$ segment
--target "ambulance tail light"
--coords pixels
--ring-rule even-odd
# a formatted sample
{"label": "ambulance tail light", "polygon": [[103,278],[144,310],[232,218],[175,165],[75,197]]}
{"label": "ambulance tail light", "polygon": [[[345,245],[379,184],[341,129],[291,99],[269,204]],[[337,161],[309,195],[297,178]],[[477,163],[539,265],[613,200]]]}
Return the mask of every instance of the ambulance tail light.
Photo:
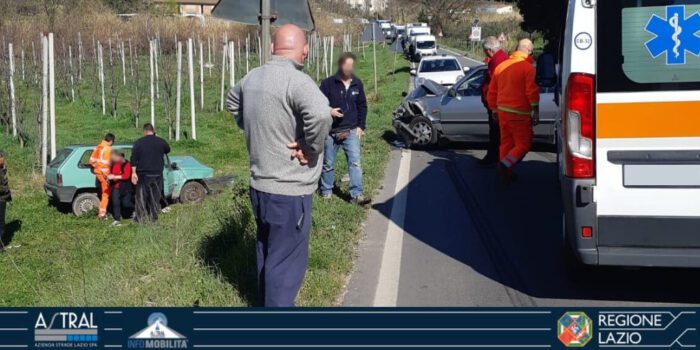
{"label": "ambulance tail light", "polygon": [[595,75],[580,73],[572,73],[569,77],[566,94],[566,111],[563,122],[565,141],[566,176],[573,178],[593,178],[595,173],[594,157],[595,137]]}

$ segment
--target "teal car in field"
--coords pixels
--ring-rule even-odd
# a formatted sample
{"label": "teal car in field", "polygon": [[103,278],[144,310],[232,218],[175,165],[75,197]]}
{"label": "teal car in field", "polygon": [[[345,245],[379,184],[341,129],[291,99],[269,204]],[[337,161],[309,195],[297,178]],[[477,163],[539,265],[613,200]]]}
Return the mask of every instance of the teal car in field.
{"label": "teal car in field", "polygon": [[[62,149],[48,165],[46,174],[45,191],[53,203],[70,205],[73,213],[78,217],[94,210],[99,206],[98,187],[89,160],[95,146],[81,145],[74,145]],[[190,156],[166,156],[163,174],[165,195],[169,200],[184,203],[196,203],[202,201],[208,193],[212,192],[213,188],[232,181],[232,177],[215,179],[213,169],[202,164]],[[125,153],[127,159],[130,159],[132,145],[115,145],[111,148]]]}

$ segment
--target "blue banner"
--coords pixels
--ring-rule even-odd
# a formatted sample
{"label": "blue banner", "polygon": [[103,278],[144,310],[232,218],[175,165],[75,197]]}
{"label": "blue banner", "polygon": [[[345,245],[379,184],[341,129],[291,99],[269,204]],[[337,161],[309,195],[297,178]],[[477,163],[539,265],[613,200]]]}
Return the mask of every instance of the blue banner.
{"label": "blue banner", "polygon": [[328,308],[316,309],[131,308],[27,308],[23,309],[0,309],[0,349],[206,349],[385,349],[552,348],[679,348],[694,347],[699,343],[696,328],[700,320],[695,309],[534,309],[524,308],[502,309],[488,308],[456,309],[402,309]]}

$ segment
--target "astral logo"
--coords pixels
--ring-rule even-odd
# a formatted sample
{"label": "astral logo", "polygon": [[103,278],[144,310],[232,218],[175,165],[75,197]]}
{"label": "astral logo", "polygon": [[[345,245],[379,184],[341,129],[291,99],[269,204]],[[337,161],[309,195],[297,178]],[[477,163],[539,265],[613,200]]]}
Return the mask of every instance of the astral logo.
{"label": "astral logo", "polygon": [[34,339],[36,348],[93,348],[98,346],[98,327],[94,321],[93,313],[58,312],[49,316],[39,312],[34,327]]}
{"label": "astral logo", "polygon": [[147,322],[148,326],[131,336],[128,341],[128,348],[135,349],[184,349],[188,347],[188,342],[186,337],[167,326],[168,322],[166,316],[161,313],[153,313],[148,318]]}

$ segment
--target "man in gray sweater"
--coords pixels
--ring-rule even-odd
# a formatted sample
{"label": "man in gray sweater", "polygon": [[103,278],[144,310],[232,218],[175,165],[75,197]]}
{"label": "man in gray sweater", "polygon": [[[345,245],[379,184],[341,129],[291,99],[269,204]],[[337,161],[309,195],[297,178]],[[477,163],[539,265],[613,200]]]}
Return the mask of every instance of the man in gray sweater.
{"label": "man in gray sweater", "polygon": [[258,286],[260,302],[266,307],[285,307],[294,306],[294,301],[302,284],[308,261],[308,248],[311,225],[312,197],[317,188],[322,168],[322,155],[325,139],[331,128],[332,118],[328,100],[320,91],[314,81],[301,70],[308,54],[308,47],[304,32],[294,25],[286,25],[278,28],[273,41],[273,56],[269,62],[246,75],[228,94],[227,108],[233,115],[239,127],[245,131],[247,146],[250,156],[250,194],[257,225],[257,252]]}

